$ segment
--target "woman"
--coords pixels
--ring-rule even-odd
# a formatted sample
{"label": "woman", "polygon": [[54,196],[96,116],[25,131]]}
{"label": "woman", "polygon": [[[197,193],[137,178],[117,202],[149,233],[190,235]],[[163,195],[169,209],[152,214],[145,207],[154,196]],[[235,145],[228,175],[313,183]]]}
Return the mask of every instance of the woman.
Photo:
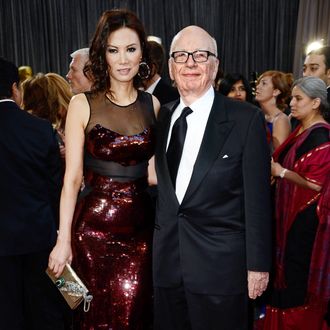
{"label": "woman", "polygon": [[324,118],[328,107],[326,85],[321,79],[313,77],[306,77],[295,81],[292,93],[292,99],[290,103],[292,114],[301,123],[282,145],[274,152],[272,166],[272,175],[277,178],[275,209],[276,217],[276,245],[275,280],[270,303],[266,311],[265,329],[270,330],[294,329],[305,330],[312,330],[328,329],[323,320],[330,297],[330,220],[329,215],[330,193],[329,181],[330,177],[330,126]]}
{"label": "woman", "polygon": [[242,75],[238,73],[234,73],[232,74],[226,74],[224,78],[220,82],[218,90],[221,94],[235,99],[241,101],[245,101],[253,103],[253,96],[252,89],[247,79]]}
{"label": "woman", "polygon": [[[69,106],[66,127],[66,170],[60,208],[60,227],[57,243],[50,255],[49,266],[58,277],[61,273],[64,265],[73,259],[73,266],[94,297],[88,313],[78,313],[76,323],[77,329],[148,329],[151,312],[151,243],[153,224],[151,215],[152,205],[146,192],[148,160],[153,156],[155,142],[154,137],[155,113],[159,108],[159,102],[149,94],[138,90],[141,83],[141,68],[146,73],[146,36],[142,24],[134,14],[125,10],[113,10],[104,12],[99,21],[90,49],[90,62],[87,69],[91,71],[94,79],[91,92],[74,96]],[[85,187],[76,203],[83,176]]]}
{"label": "woman", "polygon": [[55,73],[50,73],[44,74],[40,73],[26,80],[22,83],[23,95],[23,108],[33,114],[39,117],[50,121],[56,131],[62,158],[65,156],[64,137],[64,130],[67,111],[72,94],[68,82],[61,76]]}
{"label": "woman", "polygon": [[271,135],[270,145],[271,153],[287,138],[291,131],[290,121],[287,115],[283,112],[286,107],[286,103],[289,97],[292,83],[292,74],[285,74],[279,71],[265,71],[259,78],[257,82],[255,99],[259,104],[265,115],[266,122]]}

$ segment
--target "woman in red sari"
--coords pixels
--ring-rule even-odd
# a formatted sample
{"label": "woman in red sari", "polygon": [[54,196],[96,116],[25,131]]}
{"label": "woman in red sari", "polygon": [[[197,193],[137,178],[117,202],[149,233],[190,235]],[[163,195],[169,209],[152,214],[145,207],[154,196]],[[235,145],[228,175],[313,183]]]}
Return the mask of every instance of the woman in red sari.
{"label": "woman in red sari", "polygon": [[330,170],[330,126],[325,119],[328,109],[326,85],[319,78],[311,77],[305,77],[296,81],[293,86],[291,106],[292,116],[298,119],[301,123],[280,147],[274,152],[272,166],[272,176],[277,177],[275,202],[276,226],[275,273],[271,295],[270,303],[267,307],[264,329],[271,330],[320,330],[330,329],[325,319],[330,295]]}

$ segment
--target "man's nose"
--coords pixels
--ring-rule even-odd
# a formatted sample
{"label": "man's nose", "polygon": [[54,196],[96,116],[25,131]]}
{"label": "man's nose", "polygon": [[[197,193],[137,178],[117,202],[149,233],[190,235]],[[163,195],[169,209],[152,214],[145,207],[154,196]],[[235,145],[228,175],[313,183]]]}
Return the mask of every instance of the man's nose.
{"label": "man's nose", "polygon": [[186,64],[189,66],[194,66],[196,63],[193,58],[193,55],[191,54],[189,54],[188,57]]}

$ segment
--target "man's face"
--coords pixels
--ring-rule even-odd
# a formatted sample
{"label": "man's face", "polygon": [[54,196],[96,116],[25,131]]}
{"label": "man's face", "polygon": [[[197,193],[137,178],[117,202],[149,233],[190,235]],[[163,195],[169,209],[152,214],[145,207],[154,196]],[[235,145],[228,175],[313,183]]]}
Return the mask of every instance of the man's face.
{"label": "man's face", "polygon": [[67,73],[66,77],[70,85],[72,93],[75,94],[82,93],[90,90],[91,88],[92,82],[84,75],[83,71],[86,61],[84,57],[80,55],[76,55],[72,60],[70,64],[68,73]]}
{"label": "man's face", "polygon": [[330,84],[330,69],[326,70],[325,57],[326,56],[322,55],[311,54],[306,57],[303,68],[303,76],[310,76],[317,77],[321,79],[328,85]]}
{"label": "man's face", "polygon": [[[169,68],[171,79],[175,81],[180,93],[182,97],[189,96],[195,97],[197,98],[203,95],[214,82],[218,68],[219,60],[214,56],[209,56],[207,62],[199,63],[195,62],[190,54],[186,63],[175,63],[174,59],[171,57],[169,61]],[[172,52],[180,51],[193,52],[200,50],[207,50],[214,54],[217,53],[213,42],[210,36],[203,30],[194,26],[193,28],[187,28],[183,30],[174,42],[172,46]]]}

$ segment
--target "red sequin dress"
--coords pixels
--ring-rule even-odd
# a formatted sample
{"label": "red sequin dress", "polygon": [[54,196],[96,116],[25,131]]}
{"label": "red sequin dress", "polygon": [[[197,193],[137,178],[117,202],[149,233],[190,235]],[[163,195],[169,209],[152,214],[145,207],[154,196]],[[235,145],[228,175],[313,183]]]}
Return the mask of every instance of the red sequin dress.
{"label": "red sequin dress", "polygon": [[84,181],[85,187],[79,197],[74,217],[72,235],[73,257],[73,266],[92,294],[93,298],[89,312],[84,313],[81,305],[75,316],[74,329],[85,330],[97,329],[116,330],[132,329],[141,330],[149,329],[152,314],[151,245],[153,225],[151,200],[145,190],[147,186],[147,171],[148,161],[154,152],[154,131],[155,119],[151,95],[139,91],[135,102],[127,106],[119,106],[111,102],[105,94],[86,94],[90,107],[90,119],[86,129],[84,171]]}

